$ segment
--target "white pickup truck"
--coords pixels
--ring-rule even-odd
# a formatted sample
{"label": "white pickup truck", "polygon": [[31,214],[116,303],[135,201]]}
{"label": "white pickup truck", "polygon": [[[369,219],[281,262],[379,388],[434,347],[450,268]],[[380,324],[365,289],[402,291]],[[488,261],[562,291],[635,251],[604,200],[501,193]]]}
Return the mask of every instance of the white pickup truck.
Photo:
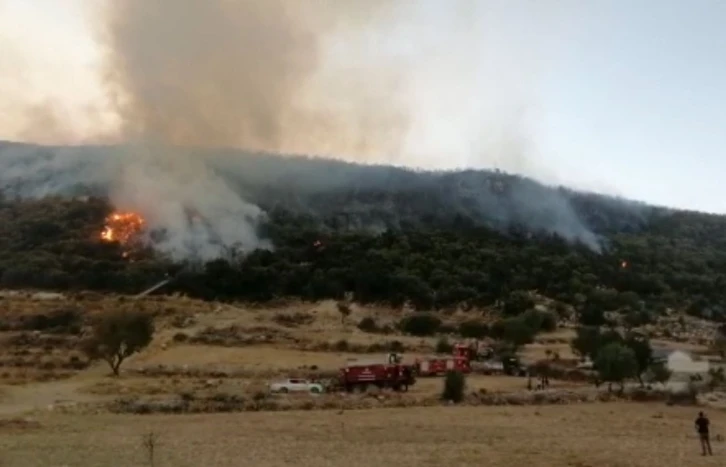
{"label": "white pickup truck", "polygon": [[324,391],[322,384],[312,382],[306,379],[298,379],[292,378],[289,379],[271,383],[269,387],[271,392],[276,393],[300,392],[321,393]]}

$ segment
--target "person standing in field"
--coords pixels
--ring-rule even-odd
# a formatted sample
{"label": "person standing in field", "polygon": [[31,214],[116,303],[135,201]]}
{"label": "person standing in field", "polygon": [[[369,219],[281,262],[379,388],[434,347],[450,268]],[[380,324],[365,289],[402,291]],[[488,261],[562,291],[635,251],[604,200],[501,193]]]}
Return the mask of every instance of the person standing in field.
{"label": "person standing in field", "polygon": [[708,451],[708,455],[712,455],[711,444],[710,446],[709,427],[710,423],[709,419],[705,416],[703,412],[699,412],[698,417],[695,421],[695,425],[698,433],[702,449],[702,455],[705,456]]}

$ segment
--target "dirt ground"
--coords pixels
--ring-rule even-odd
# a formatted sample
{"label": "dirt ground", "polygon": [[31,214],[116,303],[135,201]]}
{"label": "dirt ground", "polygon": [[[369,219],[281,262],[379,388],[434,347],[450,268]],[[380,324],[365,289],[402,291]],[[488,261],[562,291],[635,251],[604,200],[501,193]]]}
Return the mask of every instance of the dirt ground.
{"label": "dirt ground", "polygon": [[[661,404],[610,403],[579,405],[535,407],[444,407],[347,411],[224,414],[220,415],[134,416],[95,416],[45,415],[34,420],[41,426],[29,422],[0,429],[0,465],[16,467],[66,466],[71,467],[141,466],[149,464],[143,436],[156,433],[155,466],[194,467],[250,466],[263,467],[296,465],[304,466],[480,466],[597,467],[604,466],[641,467],[723,465],[726,443],[713,441],[714,457],[701,457],[699,445],[692,428],[695,408],[670,408]],[[726,413],[711,412],[714,436],[726,434]]]}
{"label": "dirt ground", "polygon": [[[65,408],[114,401],[120,396],[160,396],[190,394],[252,395],[265,390],[268,381],[313,370],[334,371],[350,359],[384,359],[385,345],[395,341],[405,346],[404,359],[409,360],[422,352],[431,352],[438,339],[362,332],[354,325],[364,317],[373,317],[380,326],[389,326],[400,318],[400,310],[355,307],[344,324],[334,302],[285,304],[271,308],[241,308],[174,297],[152,297],[138,303],[122,297],[87,294],[51,301],[22,297],[6,298],[0,349],[0,466],[149,466],[142,440],[147,433],[158,435],[155,466],[350,466],[393,464],[399,466],[609,466],[722,465],[725,444],[715,440],[716,457],[700,458],[691,423],[697,409],[669,408],[664,404],[604,403],[517,407],[417,407],[390,409],[260,412],[190,415],[114,415],[105,410],[65,413]],[[157,314],[157,333],[151,345],[123,365],[121,378],[110,378],[105,363],[87,365],[78,350],[80,335],[69,328],[34,330],[27,318],[74,308],[90,314],[138,306]],[[574,334],[570,328],[543,335],[521,351],[525,362],[546,358],[573,359],[568,341]],[[471,375],[467,379],[467,392],[520,392],[526,388],[527,378]],[[442,388],[442,378],[421,378],[405,397],[437,400]],[[710,407],[715,434],[726,435],[726,413]],[[553,388],[574,388],[579,384],[552,380]],[[468,316],[457,312],[448,318],[455,322]],[[348,344],[344,350],[337,345],[343,339]],[[167,373],[145,371],[162,368]]]}

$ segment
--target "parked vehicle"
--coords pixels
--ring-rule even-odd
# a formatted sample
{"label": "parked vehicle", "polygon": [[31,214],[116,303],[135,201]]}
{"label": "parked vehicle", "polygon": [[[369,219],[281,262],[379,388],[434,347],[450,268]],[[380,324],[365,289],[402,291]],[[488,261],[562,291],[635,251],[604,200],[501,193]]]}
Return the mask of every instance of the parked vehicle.
{"label": "parked vehicle", "polygon": [[407,391],[415,382],[414,368],[410,365],[402,364],[400,356],[393,354],[389,354],[387,361],[349,361],[346,366],[340,369],[338,382],[339,388],[349,392],[356,390],[363,392],[369,387],[390,388],[396,391]]}
{"label": "parked vehicle", "polygon": [[512,376],[518,376],[522,377],[527,376],[528,370],[521,362],[518,357],[510,356],[502,359],[504,374]]}
{"label": "parked vehicle", "polygon": [[300,379],[292,378],[270,384],[270,391],[278,393],[299,392],[320,393],[324,392],[324,388],[322,384],[305,379]]}
{"label": "parked vehicle", "polygon": [[480,349],[475,345],[456,344],[453,353],[455,358],[464,359],[466,363],[460,363],[462,369],[456,368],[465,373],[470,372],[473,368],[488,374],[501,373],[514,376],[527,376],[527,369],[515,355],[496,357],[491,349]]}
{"label": "parked vehicle", "polygon": [[497,374],[504,374],[504,365],[502,361],[497,359],[489,359],[491,360],[479,361],[471,362],[472,370],[486,375]]}
{"label": "parked vehicle", "polygon": [[435,355],[427,357],[420,358],[415,361],[415,368],[417,376],[440,376],[451,370],[459,371],[466,374],[471,372],[470,360],[466,356],[456,355]]}
{"label": "parked vehicle", "polygon": [[586,360],[579,362],[576,366],[577,369],[584,370],[590,370],[594,369],[594,364],[590,359],[586,359]]}

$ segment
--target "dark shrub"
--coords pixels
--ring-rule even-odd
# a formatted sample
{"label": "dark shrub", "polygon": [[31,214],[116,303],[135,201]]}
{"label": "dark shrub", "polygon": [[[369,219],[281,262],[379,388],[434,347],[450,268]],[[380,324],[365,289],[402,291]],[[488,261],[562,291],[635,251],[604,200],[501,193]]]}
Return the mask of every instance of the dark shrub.
{"label": "dark shrub", "polygon": [[434,335],[440,328],[442,323],[438,317],[424,313],[416,313],[401,320],[399,324],[401,331],[408,334],[421,337]]}
{"label": "dark shrub", "polygon": [[378,327],[376,321],[371,317],[364,317],[359,323],[357,327],[362,331],[365,332],[373,333],[378,331]]}
{"label": "dark shrub", "polygon": [[471,320],[463,322],[459,325],[459,333],[462,337],[467,338],[480,339],[487,336],[490,331],[489,326],[485,323],[478,321]]}
{"label": "dark shrub", "polygon": [[458,371],[452,370],[446,373],[441,399],[445,401],[451,401],[455,403],[459,403],[463,401],[465,388],[466,388],[466,379],[464,374]]}

